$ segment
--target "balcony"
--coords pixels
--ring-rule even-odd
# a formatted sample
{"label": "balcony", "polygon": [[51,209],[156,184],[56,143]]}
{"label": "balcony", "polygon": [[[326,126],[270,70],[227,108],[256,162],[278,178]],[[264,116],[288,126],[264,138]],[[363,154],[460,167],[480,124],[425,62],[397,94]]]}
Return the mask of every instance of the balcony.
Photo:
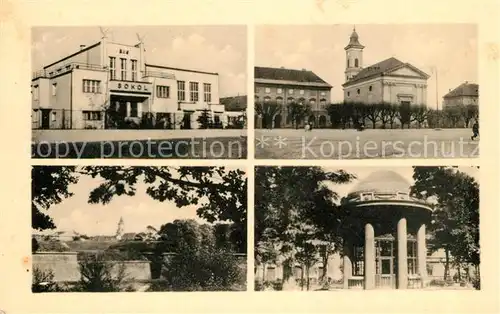
{"label": "balcony", "polygon": [[75,69],[91,70],[98,71],[104,71],[107,69],[99,65],[93,64],[82,63],[74,62],[69,62],[71,63],[66,63],[57,68],[48,70],[44,69],[39,71],[33,72],[32,76],[32,80],[40,78],[50,78],[66,73]]}

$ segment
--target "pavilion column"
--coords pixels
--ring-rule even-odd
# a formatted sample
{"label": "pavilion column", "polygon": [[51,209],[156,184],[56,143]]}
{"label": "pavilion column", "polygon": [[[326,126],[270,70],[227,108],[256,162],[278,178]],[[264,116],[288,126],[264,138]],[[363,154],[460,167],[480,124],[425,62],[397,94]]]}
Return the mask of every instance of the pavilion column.
{"label": "pavilion column", "polygon": [[126,116],[129,117],[130,117],[131,109],[131,104],[130,102],[126,102]]}
{"label": "pavilion column", "polygon": [[417,255],[418,263],[417,261],[418,272],[420,276],[422,287],[425,287],[427,278],[427,258],[426,235],[426,225],[422,224],[418,230],[417,235]]}
{"label": "pavilion column", "polygon": [[407,223],[405,218],[401,218],[397,225],[397,240],[398,250],[397,254],[398,254],[397,258],[398,262],[397,273],[398,276],[397,281],[398,285],[398,289],[407,289],[408,285],[408,275],[407,252]]}
{"label": "pavilion column", "polygon": [[352,262],[350,256],[351,256],[351,252],[348,241],[345,241],[343,251],[344,249],[343,262],[343,283],[344,289],[348,289],[349,287],[349,279],[351,278],[352,272]]}
{"label": "pavilion column", "polygon": [[366,290],[375,288],[375,238],[374,229],[371,224],[367,223],[365,226],[365,232],[364,265],[364,287]]}

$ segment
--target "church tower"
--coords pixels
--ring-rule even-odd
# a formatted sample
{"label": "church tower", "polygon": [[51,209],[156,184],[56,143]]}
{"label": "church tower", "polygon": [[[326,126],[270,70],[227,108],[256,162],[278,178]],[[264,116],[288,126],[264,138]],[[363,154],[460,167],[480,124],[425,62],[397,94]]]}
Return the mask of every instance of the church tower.
{"label": "church tower", "polygon": [[120,219],[118,223],[117,232],[116,230],[116,235],[115,235],[117,240],[121,240],[123,236],[124,232],[124,222],[122,217],[120,217]]}
{"label": "church tower", "polygon": [[350,39],[349,44],[344,48],[346,52],[346,63],[345,78],[346,82],[350,80],[355,76],[362,70],[363,58],[363,52],[364,46],[359,43],[358,36],[354,26]]}

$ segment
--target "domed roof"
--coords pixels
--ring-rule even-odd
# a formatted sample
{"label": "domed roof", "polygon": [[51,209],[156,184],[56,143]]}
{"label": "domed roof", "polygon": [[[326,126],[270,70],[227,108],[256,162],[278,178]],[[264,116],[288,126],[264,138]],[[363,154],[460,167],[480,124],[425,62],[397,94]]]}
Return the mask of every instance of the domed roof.
{"label": "domed roof", "polygon": [[407,180],[397,173],[393,171],[383,170],[381,171],[375,171],[369,175],[359,183],[355,187],[350,194],[357,193],[366,192],[389,193],[393,193],[402,192],[407,193],[410,189],[410,184]]}

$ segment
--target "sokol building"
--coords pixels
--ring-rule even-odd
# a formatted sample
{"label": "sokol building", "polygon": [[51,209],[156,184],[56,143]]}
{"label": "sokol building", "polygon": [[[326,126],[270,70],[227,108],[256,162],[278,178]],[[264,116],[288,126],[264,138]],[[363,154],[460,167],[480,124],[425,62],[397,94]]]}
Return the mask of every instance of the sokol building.
{"label": "sokol building", "polygon": [[90,46],[81,46],[79,51],[44,67],[41,71],[34,73],[31,84],[32,96],[32,128],[82,129],[87,128],[110,128],[111,116],[125,122],[139,124],[144,116],[149,113],[156,125],[162,124],[165,128],[176,128],[189,129],[198,127],[198,118],[203,111],[208,112],[215,123],[226,125],[224,105],[219,104],[219,75],[215,73],[175,68],[145,63],[144,44],[128,45],[110,42],[104,35],[100,41]]}

